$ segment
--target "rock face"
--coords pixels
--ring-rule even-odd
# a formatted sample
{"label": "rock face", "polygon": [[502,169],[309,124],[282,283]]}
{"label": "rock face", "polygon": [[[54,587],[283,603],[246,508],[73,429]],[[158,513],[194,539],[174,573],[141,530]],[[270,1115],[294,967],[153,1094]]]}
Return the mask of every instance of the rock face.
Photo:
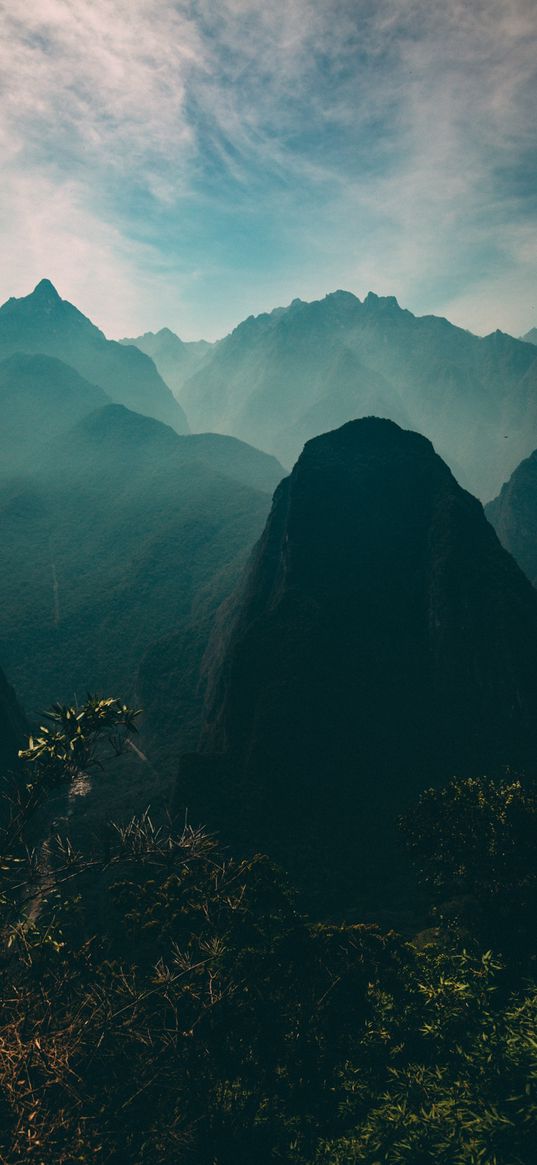
{"label": "rock face", "polygon": [[508,482],[504,484],[498,497],[484,507],[488,519],[494,527],[502,544],[513,556],[533,584],[537,587],[537,449],[518,466]]}
{"label": "rock face", "polygon": [[428,440],[389,421],[367,417],[309,442],[290,476],[277,488],[271,513],[241,587],[221,613],[210,654],[207,708],[200,755],[184,759],[175,806],[189,805],[190,815],[235,834],[237,844],[265,848],[307,883],[336,884],[344,897],[389,880],[395,816],[422,788],[456,774],[492,772],[535,765],[537,690],[537,596],[511,557],[501,547],[477,500],[461,489]]}
{"label": "rock face", "polygon": [[537,354],[535,347],[497,331],[482,339],[435,316],[418,317],[400,307],[393,296],[380,297],[371,293],[363,301],[343,290],[314,303],[295,300],[290,306],[247,320],[211,349],[199,367],[178,393],[193,429],[230,433],[276,455],[284,464],[292,465],[306,440],[351,419],[376,414],[423,433],[430,438],[465,487],[486,501],[494,495],[519,461],[537,445]]}
{"label": "rock face", "polygon": [[0,307],[0,360],[18,353],[52,355],[73,368],[85,379],[104,390],[113,401],[126,405],[130,409],[156,418],[170,425],[179,433],[188,433],[188,424],[183,410],[159,374],[152,360],[134,347],[126,347],[114,341],[107,340],[103,333],[71,304],[61,298],[49,280],[42,280],[30,295],[18,299],[12,298]]}

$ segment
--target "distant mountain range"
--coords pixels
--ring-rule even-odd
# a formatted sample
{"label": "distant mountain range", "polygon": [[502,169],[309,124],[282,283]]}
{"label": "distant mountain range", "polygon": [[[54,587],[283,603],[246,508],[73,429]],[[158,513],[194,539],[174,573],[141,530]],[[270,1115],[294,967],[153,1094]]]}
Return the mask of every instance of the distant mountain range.
{"label": "distant mountain range", "polygon": [[[497,332],[482,340],[434,316],[415,318],[391,297],[358,299],[345,291],[250,318],[218,344],[185,344],[169,330],[114,344],[44,279],[29,297],[9,300],[0,310],[0,509],[4,568],[0,582],[0,658],[30,717],[55,698],[71,699],[90,688],[143,700],[148,735],[162,749],[163,725],[175,725],[165,744],[170,760],[197,743],[205,688],[208,692],[202,752],[193,767],[220,752],[242,782],[272,763],[284,789],[292,789],[291,765],[272,749],[272,731],[295,766],[303,764],[292,732],[301,733],[308,765],[355,766],[367,776],[377,755],[386,780],[399,789],[438,775],[438,756],[451,769],[522,763],[529,735],[521,711],[534,700],[525,644],[533,645],[533,592],[497,544],[477,502],[462,491],[428,441],[406,428],[421,428],[465,483],[489,498],[537,443],[537,353],[534,345]],[[530,579],[536,580],[535,453],[520,465],[486,513]],[[247,437],[291,463],[305,438],[325,430],[324,437],[309,442],[290,478],[278,488],[271,518],[243,588],[229,599],[268,514],[271,494],[286,473],[276,456],[252,446]],[[396,754],[380,751],[385,722],[393,739],[406,735]],[[350,417],[375,411],[390,419],[343,423]],[[344,731],[348,719],[360,727],[361,743]],[[225,600],[210,649],[206,651],[218,608]],[[169,384],[185,404],[194,434]]]}
{"label": "distant mountain range", "polygon": [[288,307],[245,320],[231,334],[208,350],[198,368],[179,388],[179,397],[194,431],[207,430],[233,434],[276,455],[285,465],[292,465],[305,441],[350,419],[374,413],[426,434],[464,485],[486,501],[494,495],[519,461],[537,445],[537,354],[535,347],[498,331],[482,339],[435,316],[417,317],[400,307],[394,297],[379,297],[370,293],[363,302],[348,292],[338,291],[315,303],[296,300]]}
{"label": "distant mountain range", "polygon": [[537,345],[537,327],[533,327],[521,338],[523,341]]}
{"label": "distant mountain range", "polygon": [[395,298],[369,294],[363,302],[349,292],[338,291],[310,304],[297,299],[288,306],[244,321],[222,341],[185,343],[168,328],[117,343],[109,340],[73,306],[62,299],[46,278],[26,298],[9,300],[0,310],[0,358],[19,353],[52,355],[71,366],[87,381],[103,389],[111,400],[171,425],[178,432],[213,432],[234,436],[277,457],[283,465],[292,465],[306,440],[354,418],[372,414],[385,417],[428,436],[464,486],[488,502],[518,465],[537,445],[537,329],[520,341],[498,331],[482,339],[435,316],[417,317],[399,306]]}
{"label": "distant mountain range", "polygon": [[206,341],[184,342],[166,326],[156,333],[148,332],[141,336],[119,341],[124,345],[134,345],[153,360],[160,374],[175,394],[179,392],[184,382],[195,370],[213,346]]}
{"label": "distant mountain range", "polygon": [[184,412],[159,374],[152,360],[134,347],[127,347],[110,340],[75,307],[60,297],[50,281],[43,279],[30,295],[19,299],[11,298],[0,307],[0,360],[17,353],[40,354],[56,357],[73,368],[88,381],[104,390],[110,399],[169,424],[179,433],[188,433],[188,424]]}
{"label": "distant mountain range", "polygon": [[373,894],[395,873],[394,818],[421,788],[453,776],[537,768],[537,594],[494,534],[478,501],[461,488],[427,439],[387,421],[369,417],[308,442],[292,473],[278,486],[269,519],[242,583],[220,611],[207,660],[207,702],[200,755],[183,759],[175,809],[221,830],[243,848],[262,848],[284,864],[305,885],[323,895],[336,886],[339,901]]}
{"label": "distant mountain range", "polygon": [[104,390],[84,379],[74,369],[55,357],[40,354],[32,355],[18,353],[0,362],[0,431],[1,477],[14,473],[27,473],[33,470],[40,457],[51,443],[65,437],[74,424],[89,413],[110,403],[110,398]]}
{"label": "distant mountain range", "polygon": [[[262,528],[270,503],[270,495],[284,471],[274,459],[234,439],[216,435],[181,436],[162,423],[107,400],[106,393],[51,356],[16,355],[0,364],[0,505],[3,567],[0,580],[0,656],[30,716],[55,699],[72,699],[94,689],[133,697],[141,657],[154,641],[191,623],[192,608],[208,585],[213,586],[215,606],[229,593],[243,559]],[[206,641],[195,640],[201,658]]]}

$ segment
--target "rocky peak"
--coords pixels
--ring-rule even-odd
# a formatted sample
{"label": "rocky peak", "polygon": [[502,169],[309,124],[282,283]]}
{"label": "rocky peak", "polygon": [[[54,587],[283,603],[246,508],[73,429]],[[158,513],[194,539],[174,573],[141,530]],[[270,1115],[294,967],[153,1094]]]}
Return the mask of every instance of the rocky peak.
{"label": "rocky peak", "polygon": [[44,277],[36,286],[32,294],[33,298],[45,303],[55,304],[61,302],[61,298],[51,281]]}
{"label": "rocky peak", "polygon": [[[371,416],[309,441],[290,476],[279,485],[265,531],[255,550],[244,582],[221,618],[230,629],[214,636],[209,669],[209,691],[203,745],[205,775],[210,755],[227,758],[228,769],[214,780],[250,839],[292,866],[301,865],[293,850],[298,834],[314,839],[319,853],[331,833],[325,859],[352,880],[366,877],[376,865],[375,851],[386,856],[396,815],[425,786],[455,774],[497,772],[535,763],[537,692],[537,595],[495,536],[478,501],[462,490],[427,438]],[[203,779],[189,791],[191,809],[199,803],[201,821],[211,812],[203,800]],[[217,813],[210,824],[223,825]]]}

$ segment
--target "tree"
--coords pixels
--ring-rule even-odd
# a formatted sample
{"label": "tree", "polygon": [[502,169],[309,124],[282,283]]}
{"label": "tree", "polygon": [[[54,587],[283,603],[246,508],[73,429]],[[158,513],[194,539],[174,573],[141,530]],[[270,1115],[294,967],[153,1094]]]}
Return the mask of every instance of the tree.
{"label": "tree", "polygon": [[436,916],[441,922],[461,925],[486,945],[500,951],[510,962],[535,956],[535,918],[537,914],[537,791],[534,784],[512,777],[500,782],[483,777],[453,780],[443,788],[426,790],[402,823],[409,852],[422,884],[428,888],[436,908]]}
{"label": "tree", "polygon": [[[232,857],[205,830],[154,823],[147,814],[112,828],[105,847],[77,853],[67,837],[51,836],[48,863],[39,865],[24,847],[24,822],[12,834],[13,846],[4,856],[5,902],[0,937],[3,1002],[0,1024],[0,1159],[3,1165],[69,1165],[90,1160],[97,1165],[261,1165],[482,1165],[533,1165],[536,1129],[535,988],[530,982],[512,992],[500,959],[488,952],[418,947],[374,926],[313,921],[301,913],[286,877],[263,856]],[[91,700],[80,709],[53,708],[48,723],[21,754],[28,772],[26,809],[89,770],[97,776],[133,730],[135,714],[115,700]],[[416,809],[413,833],[426,875],[443,890],[453,877],[465,877],[484,894],[497,891],[496,846],[492,846],[488,873],[481,871],[473,848],[481,834],[470,829],[453,873],[446,853],[435,873],[433,843],[428,846],[427,829],[446,840],[460,816],[459,804],[477,797],[474,787],[425,798]],[[507,800],[481,789],[493,823]],[[516,791],[524,821],[532,807]],[[27,907],[38,898],[39,911]]]}

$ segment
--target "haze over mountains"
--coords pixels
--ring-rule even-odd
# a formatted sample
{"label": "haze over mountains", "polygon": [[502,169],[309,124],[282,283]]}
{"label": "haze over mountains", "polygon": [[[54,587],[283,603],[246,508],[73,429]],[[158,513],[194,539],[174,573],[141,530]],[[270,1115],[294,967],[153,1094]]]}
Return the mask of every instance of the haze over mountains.
{"label": "haze over mountains", "polygon": [[[144,702],[148,738],[162,746],[162,724],[174,724],[166,748],[174,766],[181,751],[196,747],[207,686],[204,757],[220,752],[233,759],[238,787],[252,776],[291,788],[291,768],[301,789],[303,766],[327,765],[330,749],[343,781],[368,781],[373,762],[392,790],[473,766],[524,763],[531,734],[524,717],[533,703],[533,593],[493,536],[477,502],[465,494],[436,453],[444,452],[456,477],[487,498],[495,493],[521,454],[537,446],[537,353],[534,346],[498,332],[482,340],[434,316],[415,318],[391,297],[360,300],[345,291],[250,318],[218,344],[185,344],[166,329],[123,343],[112,343],[43,279],[32,294],[0,308],[0,501],[5,569],[0,584],[0,658],[30,714],[49,702],[93,688]],[[271,494],[286,473],[273,448],[291,465],[305,438],[330,430],[307,446],[291,476],[278,489],[270,521],[247,580],[217,618],[217,628],[233,616],[232,637],[216,632],[202,668],[219,605],[228,600],[267,516]],[[527,573],[531,559],[495,516],[494,502],[488,513]],[[383,744],[386,723],[392,740],[405,736],[405,747]],[[365,412],[389,418],[344,424]],[[297,739],[310,741],[300,757]]]}
{"label": "haze over mountains", "polygon": [[498,331],[482,339],[435,316],[417,317],[400,307],[393,296],[379,297],[370,292],[363,302],[349,292],[338,291],[310,304],[296,299],[289,307],[243,321],[231,334],[215,344],[182,342],[169,328],[118,343],[110,341],[73,306],[60,298],[48,280],[42,280],[31,295],[5,303],[0,310],[0,357],[20,352],[52,355],[70,365],[88,381],[101,387],[110,399],[168,423],[179,432],[214,432],[235,436],[277,457],[287,467],[294,463],[305,441],[350,419],[373,414],[425,433],[465,486],[486,501],[495,495],[519,462],[537,446],[537,354],[531,332],[521,341]]}
{"label": "haze over mountains", "polygon": [[290,306],[245,321],[209,351],[198,370],[184,383],[179,395],[192,428],[232,433],[276,455],[285,465],[292,465],[306,440],[351,419],[370,414],[387,417],[428,436],[464,485],[485,501],[494,495],[519,461],[537,445],[537,354],[534,347],[498,331],[482,339],[435,316],[416,317],[400,307],[394,297],[379,297],[370,293],[363,302],[348,292],[338,291],[317,302],[294,301]]}
{"label": "haze over mountains", "polygon": [[264,533],[255,549],[245,579],[221,611],[208,658],[208,690],[201,756],[185,759],[177,788],[177,808],[188,804],[190,813],[239,839],[240,844],[264,849],[307,882],[315,866],[323,879],[334,878],[340,895],[383,883],[382,866],[393,862],[391,834],[396,814],[424,785],[478,772],[501,773],[506,765],[535,770],[537,750],[537,593],[499,543],[478,502],[461,488],[427,439],[387,421],[369,417],[308,442],[291,475],[279,485]]}
{"label": "haze over mountains", "polygon": [[19,352],[43,354],[56,357],[72,367],[87,380],[103,389],[112,400],[165,422],[181,433],[188,432],[188,425],[182,409],[150,360],[134,347],[126,347],[110,340],[71,304],[61,298],[49,280],[43,278],[30,295],[17,299],[12,297],[0,307],[0,360]]}
{"label": "haze over mountains", "polygon": [[[216,435],[180,436],[169,427],[108,400],[105,393],[58,359],[45,355],[15,355],[0,363],[0,504],[3,556],[1,583],[0,656],[28,711],[36,715],[55,698],[69,700],[86,689],[134,694],[138,667],[147,646],[190,620],[192,606],[203,588],[214,581],[214,604],[227,594],[244,555],[261,530],[272,491],[284,472],[275,460],[234,439]],[[216,577],[226,568],[230,575],[218,588]],[[202,654],[206,642],[195,639],[196,650]]]}
{"label": "haze over mountains", "polygon": [[495,529],[502,544],[513,556],[535,587],[537,587],[537,449],[519,465],[510,478],[503,486],[498,496],[486,506],[485,512],[488,519]]}
{"label": "haze over mountains", "polygon": [[1,475],[18,472],[27,473],[35,468],[36,462],[51,443],[65,436],[73,425],[85,415],[111,402],[104,390],[84,379],[70,366],[54,357],[40,354],[32,355],[17,353],[0,362],[0,406],[2,422],[0,431]]}
{"label": "haze over mountains", "polygon": [[537,197],[536,182],[537,4],[532,0],[357,0],[43,0],[1,2],[3,276],[0,320],[0,1165],[537,1165]]}
{"label": "haze over mountains", "polygon": [[206,341],[184,342],[166,326],[156,333],[148,332],[141,336],[119,341],[124,345],[134,345],[152,359],[162,377],[173,391],[177,395],[186,379],[191,375],[213,346]]}

